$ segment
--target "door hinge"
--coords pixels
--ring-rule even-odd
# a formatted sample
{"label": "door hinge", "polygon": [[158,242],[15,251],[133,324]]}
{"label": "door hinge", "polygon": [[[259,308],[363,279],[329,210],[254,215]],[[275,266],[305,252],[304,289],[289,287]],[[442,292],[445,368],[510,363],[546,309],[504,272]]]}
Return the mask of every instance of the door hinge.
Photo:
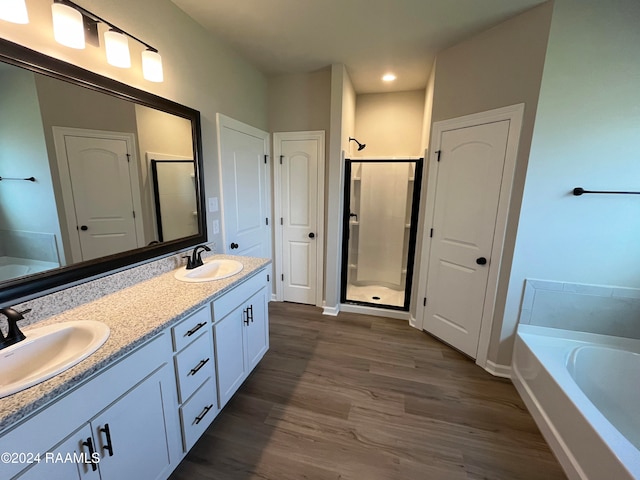
{"label": "door hinge", "polygon": [[132,213],[133,214],[133,218],[136,218],[136,214],[134,210]]}
{"label": "door hinge", "polygon": [[429,235],[431,239],[433,236],[434,230],[432,227],[430,230],[430,235]]}
{"label": "door hinge", "polygon": [[264,157],[264,163],[267,164],[269,155],[265,154]]}
{"label": "door hinge", "polygon": [[270,276],[271,275],[267,274],[267,282],[271,281],[270,280]]}
{"label": "door hinge", "polygon": [[131,155],[127,153],[126,155],[128,163],[130,163],[130,159]]}
{"label": "door hinge", "polygon": [[426,306],[427,302],[427,298],[425,297],[424,296],[423,302],[423,306]]}
{"label": "door hinge", "polygon": [[280,220],[280,225],[283,225],[283,217],[281,217]]}
{"label": "door hinge", "polygon": [[265,222],[267,226],[269,225],[269,221],[268,216],[266,219],[265,217]]}
{"label": "door hinge", "polygon": [[441,150],[439,150],[435,152],[437,156],[437,162],[440,162],[441,158]]}
{"label": "door hinge", "polygon": [[282,166],[283,162],[284,155],[280,155],[280,163]]}
{"label": "door hinge", "polygon": [[281,280],[284,281],[284,274],[281,274]]}

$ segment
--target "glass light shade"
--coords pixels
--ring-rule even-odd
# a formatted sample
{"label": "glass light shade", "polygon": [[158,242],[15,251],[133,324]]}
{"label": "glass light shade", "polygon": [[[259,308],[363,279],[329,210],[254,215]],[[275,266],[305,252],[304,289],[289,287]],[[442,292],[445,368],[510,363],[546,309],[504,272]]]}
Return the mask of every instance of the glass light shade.
{"label": "glass light shade", "polygon": [[0,20],[4,20],[12,23],[21,24],[27,24],[29,21],[25,0],[0,0]]}
{"label": "glass light shade", "polygon": [[158,53],[151,50],[146,50],[142,52],[142,63],[143,75],[146,80],[154,82],[163,82],[163,74],[162,61],[161,57]]}
{"label": "glass light shade", "polygon": [[110,30],[104,33],[107,62],[112,65],[121,68],[128,68],[131,66],[131,62],[127,36],[114,30]]}
{"label": "glass light shade", "polygon": [[82,15],[79,11],[70,6],[58,3],[54,3],[52,6],[54,37],[57,42],[68,47],[78,49],[85,49],[85,44],[84,29]]}

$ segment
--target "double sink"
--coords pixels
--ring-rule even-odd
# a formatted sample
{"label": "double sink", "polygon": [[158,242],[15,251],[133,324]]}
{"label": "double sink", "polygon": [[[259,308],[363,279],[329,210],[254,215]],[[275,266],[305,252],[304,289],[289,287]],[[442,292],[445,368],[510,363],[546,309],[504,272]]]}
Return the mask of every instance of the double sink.
{"label": "double sink", "polygon": [[[26,338],[20,342],[0,350],[0,398],[16,393],[53,377],[76,365],[99,349],[109,337],[110,329],[105,323],[89,320],[71,321],[39,327],[30,328],[24,331]],[[211,258],[204,261],[202,266],[188,270],[183,267],[175,271],[174,278],[186,282],[206,282],[228,278],[240,272],[244,265],[236,260]]]}

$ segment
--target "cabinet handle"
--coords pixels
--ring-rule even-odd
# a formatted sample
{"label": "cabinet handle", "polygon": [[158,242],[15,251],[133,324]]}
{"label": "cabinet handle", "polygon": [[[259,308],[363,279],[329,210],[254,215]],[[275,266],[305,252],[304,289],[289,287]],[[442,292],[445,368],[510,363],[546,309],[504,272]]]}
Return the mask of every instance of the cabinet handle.
{"label": "cabinet handle", "polygon": [[92,460],[90,460],[92,471],[96,471],[97,469],[97,465],[93,457],[95,452],[93,444],[92,439],[91,437],[88,437],[86,441],[81,443],[83,444],[81,445],[88,447],[90,458]]}
{"label": "cabinet handle", "polygon": [[211,359],[207,358],[205,359],[200,361],[198,365],[190,370],[189,374],[187,375],[194,375]]}
{"label": "cabinet handle", "polygon": [[243,314],[245,317],[243,320],[243,321],[245,325],[249,325],[249,308],[243,310]]}
{"label": "cabinet handle", "polygon": [[253,317],[253,305],[250,305],[247,310],[248,311],[248,315],[247,315],[251,322],[252,324],[254,320]]}
{"label": "cabinet handle", "polygon": [[213,406],[213,404],[210,405],[204,408],[200,415],[195,418],[195,423],[196,425],[200,423],[210,410]]}
{"label": "cabinet handle", "polygon": [[198,323],[195,327],[190,330],[186,332],[185,336],[189,337],[190,336],[197,332],[200,329],[206,325],[206,322],[201,322],[203,323]]}
{"label": "cabinet handle", "polygon": [[103,450],[107,450],[109,454],[109,456],[113,456],[113,448],[111,439],[110,432],[109,424],[107,423],[101,428],[99,428],[99,431],[105,433],[107,443],[102,448]]}

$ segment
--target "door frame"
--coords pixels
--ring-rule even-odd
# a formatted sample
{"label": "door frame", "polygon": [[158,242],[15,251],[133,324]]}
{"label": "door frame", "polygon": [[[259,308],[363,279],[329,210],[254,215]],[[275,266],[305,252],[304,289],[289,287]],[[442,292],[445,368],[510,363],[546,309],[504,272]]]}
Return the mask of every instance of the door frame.
{"label": "door frame", "polygon": [[507,120],[509,121],[509,129],[500,189],[498,206],[491,253],[485,298],[482,314],[476,359],[476,363],[486,369],[488,362],[488,354],[493,324],[497,289],[504,245],[509,210],[524,110],[524,103],[514,105],[433,123],[431,138],[430,154],[424,156],[429,159],[427,169],[427,186],[425,208],[425,220],[422,235],[421,262],[417,293],[418,297],[414,327],[424,330],[424,317],[426,310],[425,304],[431,247],[432,243],[429,234],[434,218],[438,167],[437,154],[440,148],[441,135],[446,131],[465,128]]}
{"label": "door frame", "polygon": [[82,261],[82,256],[80,242],[77,230],[75,206],[65,140],[65,136],[71,136],[125,141],[129,155],[128,163],[130,176],[133,206],[136,213],[134,220],[136,231],[136,243],[139,248],[145,245],[141,196],[141,190],[138,169],[139,165],[135,134],[126,132],[117,132],[57,126],[53,126],[52,129],[57,162],[58,174],[61,190],[61,197],[64,209],[65,221],[65,227],[60,230],[67,233],[73,263]]}
{"label": "door frame", "polygon": [[[317,226],[316,243],[317,247],[316,258],[316,301],[315,306],[321,307],[323,303],[324,269],[324,239],[325,207],[324,203],[325,195],[325,130],[315,131],[279,132],[273,133],[274,167],[274,219],[281,218],[283,214],[283,210],[281,190],[281,181],[282,168],[279,160],[281,153],[281,140],[317,140],[320,147],[320,153],[317,165]],[[283,226],[279,221],[275,221],[275,270],[274,275],[282,279],[283,265],[282,253],[283,245]],[[275,296],[277,301],[283,301],[284,293],[282,281],[278,279],[275,283]]]}

